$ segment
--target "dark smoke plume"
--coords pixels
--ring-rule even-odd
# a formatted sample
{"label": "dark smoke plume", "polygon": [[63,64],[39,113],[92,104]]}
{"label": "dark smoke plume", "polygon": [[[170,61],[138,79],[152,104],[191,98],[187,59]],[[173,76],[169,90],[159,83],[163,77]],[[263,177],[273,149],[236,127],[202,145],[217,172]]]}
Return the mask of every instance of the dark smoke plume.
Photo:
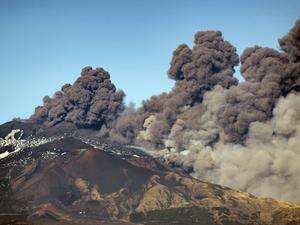
{"label": "dark smoke plume", "polygon": [[220,110],[219,117],[219,121],[225,132],[226,136],[227,142],[243,143],[247,135],[249,129],[249,125],[253,122],[258,121],[262,122],[268,120],[273,116],[272,113],[275,104],[280,96],[286,96],[291,90],[300,85],[299,80],[300,74],[299,53],[299,36],[300,24],[297,20],[295,27],[283,38],[279,40],[280,46],[286,52],[280,52],[274,49],[268,48],[264,48],[257,46],[251,48],[247,48],[243,53],[241,57],[241,73],[245,79],[244,83],[230,89],[226,97],[228,103]]}
{"label": "dark smoke plume", "polygon": [[284,77],[288,76],[286,69],[287,59],[284,55],[272,49],[255,46],[255,47],[246,49],[241,57],[241,72],[246,82],[230,89],[226,96],[227,103],[221,109],[218,117],[220,124],[223,128],[227,137],[227,142],[243,142],[247,134],[250,123],[257,121],[265,121],[272,117],[272,111],[275,105],[276,100],[282,95],[283,87],[281,87]]}
{"label": "dark smoke plume", "polygon": [[195,44],[192,50],[186,45],[182,44],[174,51],[173,56],[168,74],[170,78],[176,80],[177,82],[175,86],[174,92],[181,92],[185,89],[184,91],[189,93],[191,100],[191,104],[202,101],[203,94],[208,90],[210,90],[217,84],[225,88],[227,88],[238,83],[237,79],[233,77],[234,72],[234,68],[239,62],[238,56],[236,53],[236,49],[228,42],[223,40],[221,31],[206,31],[196,33],[194,43]]}
{"label": "dark smoke plume", "polygon": [[[300,154],[299,149],[300,119],[299,114],[300,98],[299,94],[300,90],[300,22],[298,21],[288,34],[279,40],[280,50],[256,46],[245,49],[239,60],[234,47],[222,38],[221,32],[215,31],[198,32],[195,36],[195,46],[191,49],[185,44],[180,45],[174,52],[169,71],[168,77],[175,80],[175,86],[170,92],[155,96],[144,102],[141,107],[126,114],[117,119],[110,135],[115,139],[153,149],[152,153],[162,158],[168,163],[181,167],[196,177],[220,184],[226,185],[259,195],[293,201],[299,201],[299,192],[300,185],[298,177],[300,169],[299,164]],[[233,76],[235,66],[241,61],[241,73],[245,81],[239,84]]]}
{"label": "dark smoke plume", "polygon": [[[170,68],[168,72],[169,78],[174,79],[176,82],[172,91],[158,96],[154,96],[143,103],[141,108],[132,117],[136,118],[138,124],[134,125],[140,130],[137,132],[130,132],[135,134],[126,142],[136,142],[145,145],[149,144],[156,148],[160,148],[164,146],[164,140],[169,135],[171,130],[179,115],[193,106],[201,103],[204,93],[213,89],[214,86],[219,85],[225,88],[229,88],[233,85],[237,85],[237,79],[233,77],[234,72],[234,68],[239,62],[238,56],[234,47],[228,42],[223,40],[221,31],[207,31],[205,32],[198,32],[195,36],[194,46],[192,50],[185,44],[180,45],[173,53],[173,58],[170,64]],[[119,131],[119,135],[126,139],[127,133],[124,135],[124,129],[114,129],[113,136]],[[124,123],[125,118],[120,118],[116,126],[126,127]],[[128,126],[133,127],[131,119]],[[126,118],[130,117],[127,114]]]}
{"label": "dark smoke plume", "polygon": [[295,63],[293,67],[290,67],[290,73],[295,75],[293,80],[290,82],[292,83],[291,88],[286,90],[287,93],[292,90],[294,89],[295,90],[300,91],[300,77],[296,75],[298,74],[299,76],[300,70],[299,72],[300,54],[300,20],[297,20],[294,27],[290,30],[288,34],[283,37],[283,38],[279,39],[279,43],[282,50],[286,52],[289,57],[290,57],[291,61]]}
{"label": "dark smoke plume", "polygon": [[91,67],[86,67],[82,69],[81,76],[77,79],[73,85],[69,84],[65,84],[61,89],[62,90],[55,93],[51,99],[49,96],[44,97],[42,106],[37,107],[34,114],[31,118],[41,123],[43,123],[49,126],[54,126],[62,122],[69,122],[74,124],[79,127],[99,129],[102,125],[106,125],[114,120],[123,109],[123,103],[124,93],[121,91],[117,91],[115,86],[111,82],[109,73],[101,68],[92,69]]}
{"label": "dark smoke plume", "polygon": [[[222,139],[222,141],[243,144],[247,137],[250,124],[256,121],[263,122],[272,118],[274,106],[281,96],[286,96],[293,90],[299,90],[300,86],[299,41],[300,22],[298,21],[288,34],[279,40],[282,51],[269,48],[256,46],[246,49],[240,58],[241,64],[241,73],[246,81],[238,85],[237,79],[233,77],[235,66],[239,63],[239,58],[234,47],[228,42],[223,40],[221,32],[215,31],[198,32],[195,36],[194,46],[191,50],[186,44],[181,44],[173,53],[168,76],[176,81],[174,87],[171,92],[155,96],[144,102],[141,108],[136,111],[134,117],[136,122],[130,122],[132,128],[134,123],[138,131],[134,131],[127,142],[134,143],[134,142],[145,145],[144,140],[155,148],[162,148],[166,146],[165,142],[170,134],[175,138],[172,128],[180,124],[181,129],[189,129],[198,125],[198,129],[201,129],[201,125],[195,121],[195,115],[201,116],[204,112],[201,106],[204,94],[218,85],[229,91],[224,92],[225,100],[216,114],[218,125],[221,129],[215,140]],[[124,120],[120,118],[122,127],[126,127]],[[120,134],[126,140],[123,130]],[[117,134],[119,129],[115,129],[113,133]],[[177,142],[183,138],[178,135]],[[179,142],[176,147],[183,146]],[[178,120],[185,122],[176,122]]]}
{"label": "dark smoke plume", "polygon": [[288,34],[283,37],[284,38],[279,39],[279,43],[282,50],[284,51],[291,57],[292,61],[297,62],[299,62],[300,60],[300,20],[297,20],[294,27],[290,30]]}

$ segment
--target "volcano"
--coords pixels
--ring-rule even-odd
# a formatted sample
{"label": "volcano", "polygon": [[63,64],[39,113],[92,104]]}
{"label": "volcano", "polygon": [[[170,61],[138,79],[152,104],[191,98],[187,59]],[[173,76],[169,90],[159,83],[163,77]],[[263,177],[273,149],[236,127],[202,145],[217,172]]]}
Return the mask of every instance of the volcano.
{"label": "volcano", "polygon": [[299,224],[300,218],[300,205],[278,201],[267,198],[258,198],[250,194],[195,179],[186,173],[167,166],[143,150],[137,148],[97,139],[89,133],[88,139],[80,129],[72,133],[67,133],[68,126],[55,129],[28,122],[14,121],[1,125],[0,130],[2,143],[0,165],[1,169],[0,178],[1,187],[0,218],[0,224],[137,224],[189,224],[210,225],[225,224],[230,225],[241,224]]}
{"label": "volcano", "polygon": [[[123,225],[127,224],[162,225],[300,225],[299,189],[300,133],[300,19],[290,31],[278,41],[280,49],[256,46],[248,48],[239,56],[235,47],[224,39],[221,31],[200,31],[195,34],[193,47],[183,43],[174,51],[167,77],[175,81],[172,89],[167,93],[152,96],[137,108],[124,103],[125,93],[114,85],[108,72],[102,68],[84,67],[73,84],[65,84],[50,97],[45,95],[42,105],[36,107],[34,113],[27,120],[15,119],[0,126],[0,224],[61,224],[92,224]],[[239,63],[244,82],[239,82],[234,75],[236,67]]]}

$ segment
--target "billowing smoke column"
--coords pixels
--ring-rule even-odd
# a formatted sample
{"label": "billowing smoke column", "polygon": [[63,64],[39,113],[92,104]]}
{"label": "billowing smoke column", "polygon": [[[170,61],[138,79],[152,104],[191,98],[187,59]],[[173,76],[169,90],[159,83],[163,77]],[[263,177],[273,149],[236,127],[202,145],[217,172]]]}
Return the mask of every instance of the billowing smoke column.
{"label": "billowing smoke column", "polygon": [[279,39],[279,43],[282,49],[282,50],[286,52],[290,60],[295,63],[296,66],[290,68],[291,73],[295,74],[294,80],[295,80],[291,87],[288,91],[292,90],[293,89],[299,91],[300,91],[300,78],[298,74],[299,74],[299,66],[297,66],[300,62],[300,20],[298,20],[295,25],[286,36],[285,36],[281,39]]}
{"label": "billowing smoke column", "polygon": [[165,142],[172,149],[157,152],[171,163],[179,165],[192,172],[195,177],[247,191],[258,195],[298,202],[300,201],[299,195],[300,185],[299,176],[300,168],[299,164],[300,156],[300,97],[299,90],[300,66],[298,54],[299,46],[300,23],[298,21],[293,29],[283,38],[279,41],[284,53],[269,48],[255,47],[246,49],[241,57],[241,72],[245,79],[243,83],[226,89],[217,85],[212,91],[206,92],[200,105],[180,115],[171,130],[169,137]]}
{"label": "billowing smoke column", "polygon": [[237,142],[242,143],[246,137],[249,126],[252,122],[259,121],[266,121],[272,117],[272,111],[278,98],[288,92],[295,83],[300,71],[299,65],[289,61],[288,56],[284,53],[279,52],[273,49],[255,46],[255,47],[246,49],[241,57],[241,73],[245,79],[245,82],[233,88],[231,88],[226,97],[227,104],[220,110],[219,116],[219,120],[224,130],[227,137],[227,142]]}
{"label": "billowing smoke column", "polygon": [[52,98],[47,96],[43,98],[44,105],[36,108],[35,112],[31,119],[49,126],[54,126],[62,122],[69,122],[74,124],[78,127],[98,129],[103,125],[106,125],[114,120],[123,109],[123,103],[124,93],[121,91],[117,91],[113,83],[111,82],[109,73],[101,68],[92,69],[91,67],[86,67],[82,69],[81,76],[77,79],[73,85],[69,84],[65,84],[60,91],[56,92]]}
{"label": "billowing smoke column", "polygon": [[[204,32],[198,32],[195,36],[194,46],[192,50],[185,44],[180,45],[174,52],[170,68],[168,72],[170,78],[176,81],[175,86],[170,93],[164,93],[158,96],[152,96],[149,100],[144,102],[142,107],[133,115],[120,118],[117,122],[111,136],[127,143],[134,142],[144,145],[148,147],[161,148],[165,146],[164,142],[170,133],[173,126],[177,119],[177,117],[185,111],[202,102],[203,94],[212,89],[215,85],[219,85],[225,88],[228,88],[233,85],[237,85],[237,79],[233,77],[234,72],[234,68],[239,62],[238,56],[234,47],[228,42],[223,40],[221,32],[217,31],[208,31]],[[128,130],[132,130],[129,135]],[[135,131],[131,128],[136,127]],[[128,140],[128,134],[130,137]]]}
{"label": "billowing smoke column", "polygon": [[291,29],[287,35],[280,39],[279,38],[279,43],[283,51],[284,51],[291,57],[292,61],[297,62],[299,62],[300,60],[300,20],[298,20],[297,22],[296,20],[295,26]]}
{"label": "billowing smoke column", "polygon": [[242,143],[248,132],[249,125],[253,122],[258,121],[266,121],[272,117],[272,111],[278,98],[283,95],[287,95],[291,90],[299,88],[300,84],[300,67],[299,54],[300,50],[299,46],[300,38],[300,21],[297,21],[295,26],[286,36],[279,40],[279,44],[284,52],[279,52],[273,49],[260,47],[256,46],[252,48],[247,48],[241,56],[241,73],[246,81],[235,88],[230,89],[227,95],[227,103],[220,111],[219,116],[219,120],[226,133],[228,142],[237,142]]}
{"label": "billowing smoke column", "polygon": [[214,86],[218,84],[225,88],[228,88],[233,85],[237,85],[237,79],[233,77],[234,72],[234,68],[239,62],[238,56],[236,53],[236,49],[228,42],[223,40],[221,31],[207,31],[205,32],[200,32],[196,33],[194,43],[195,45],[192,50],[185,44],[180,45],[174,52],[169,71],[168,72],[169,77],[177,81],[173,92],[184,92],[189,94],[190,101],[188,103],[192,105],[196,102],[201,102],[203,95],[206,91],[211,90]]}
{"label": "billowing smoke column", "polygon": [[235,48],[222,38],[222,33],[213,31],[199,32],[195,35],[195,46],[191,49],[185,44],[180,45],[174,52],[168,74],[170,78],[176,80],[175,85],[171,92],[152,97],[143,103],[142,107],[116,120],[112,137],[116,137],[123,142],[145,146],[154,150],[155,154],[161,157],[168,163],[179,166],[198,178],[244,190],[258,195],[299,202],[300,142],[300,94],[300,20],[295,25],[288,34],[279,40],[281,51],[269,48],[256,46],[246,49],[240,58],[241,66],[241,73],[245,81],[239,84],[233,76],[234,68],[239,61]]}
{"label": "billowing smoke column", "polygon": [[213,146],[206,146],[202,149],[195,145],[188,155],[178,158],[184,163],[191,163],[194,170],[193,175],[196,177],[249,192],[258,195],[296,202],[300,202],[299,192],[300,184],[299,174],[300,170],[299,162],[300,158],[300,97],[299,93],[290,93],[286,98],[281,97],[273,111],[274,117],[269,122],[255,122],[251,123],[247,140],[245,145],[239,145],[225,144],[220,142]]}

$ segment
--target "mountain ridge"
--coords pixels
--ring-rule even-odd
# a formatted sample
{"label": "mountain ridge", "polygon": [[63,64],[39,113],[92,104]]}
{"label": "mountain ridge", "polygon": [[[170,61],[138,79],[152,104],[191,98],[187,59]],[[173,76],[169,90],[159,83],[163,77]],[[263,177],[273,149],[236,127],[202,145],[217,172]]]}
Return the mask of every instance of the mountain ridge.
{"label": "mountain ridge", "polygon": [[[37,224],[42,220],[45,224],[54,222],[58,223],[113,224],[123,223],[148,224],[205,224],[205,220],[214,224],[297,224],[300,220],[300,205],[279,201],[267,198],[258,198],[250,194],[207,182],[200,181],[181,171],[175,170],[165,165],[150,155],[136,149],[111,143],[105,143],[101,146],[87,144],[92,141],[69,136],[62,136],[58,139],[50,138],[48,142],[21,150],[15,155],[0,160],[0,165],[9,165],[1,170],[1,212],[23,214],[29,223]],[[172,221],[168,222],[164,219],[176,214],[183,215]],[[25,135],[30,140],[30,134],[35,128],[30,128]],[[21,127],[16,122],[14,128]],[[22,161],[17,156],[27,159]],[[0,125],[0,133],[4,131]],[[48,128],[44,128],[45,135]],[[21,124],[26,127],[29,124]]]}

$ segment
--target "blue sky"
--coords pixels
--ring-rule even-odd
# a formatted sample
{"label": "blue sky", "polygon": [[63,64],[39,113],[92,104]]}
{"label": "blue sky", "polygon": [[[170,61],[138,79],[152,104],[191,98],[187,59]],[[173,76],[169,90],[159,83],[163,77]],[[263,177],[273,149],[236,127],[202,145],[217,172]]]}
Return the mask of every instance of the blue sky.
{"label": "blue sky", "polygon": [[201,30],[221,30],[226,40],[230,41],[237,49],[240,54],[244,48],[257,44],[277,48],[277,39],[282,36],[292,27],[295,20],[300,17],[300,0],[277,0],[227,1],[221,0],[175,1],[138,0],[126,1],[122,0],[98,1],[64,1],[0,0],[0,124],[16,117],[28,117],[34,110],[35,106],[40,105],[43,96],[52,94],[65,83],[71,83],[79,76],[81,68],[88,65],[95,67],[102,67],[109,71],[112,79],[118,88],[123,89],[127,95],[126,102],[134,102],[138,105],[142,99],[171,89],[173,82],[167,78],[166,72],[174,49],[181,43],[192,45],[194,32]]}

